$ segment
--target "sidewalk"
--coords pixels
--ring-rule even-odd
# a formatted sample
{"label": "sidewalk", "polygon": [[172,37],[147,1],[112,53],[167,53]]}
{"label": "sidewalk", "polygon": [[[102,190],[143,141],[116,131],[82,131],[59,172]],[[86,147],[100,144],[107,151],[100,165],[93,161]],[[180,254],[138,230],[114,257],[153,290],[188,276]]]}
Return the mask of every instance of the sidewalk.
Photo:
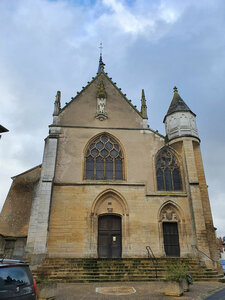
{"label": "sidewalk", "polygon": [[[75,299],[84,300],[94,299],[103,300],[108,300],[121,299],[126,300],[130,299],[147,300],[171,300],[175,299],[188,300],[201,300],[206,298],[214,293],[219,290],[225,288],[225,283],[215,282],[196,282],[190,286],[190,291],[184,293],[183,297],[172,297],[164,295],[163,290],[164,282],[118,282],[120,283],[112,282],[98,283],[71,283],[65,284],[61,283],[48,286],[48,291],[50,291],[48,298],[52,292],[55,296],[55,299],[62,300],[71,300]],[[112,295],[99,293],[96,292],[96,288],[103,288],[107,287],[111,288],[111,292],[115,294]],[[43,286],[38,285],[39,289]],[[97,289],[103,292],[103,289]],[[120,295],[125,294],[127,295]]]}

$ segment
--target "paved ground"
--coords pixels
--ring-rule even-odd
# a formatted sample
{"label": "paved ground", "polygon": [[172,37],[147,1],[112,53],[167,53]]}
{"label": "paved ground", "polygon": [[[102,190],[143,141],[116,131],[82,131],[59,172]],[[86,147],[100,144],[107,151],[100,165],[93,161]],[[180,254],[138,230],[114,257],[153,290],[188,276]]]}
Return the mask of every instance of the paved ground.
{"label": "paved ground", "polygon": [[222,290],[216,293],[211,296],[207,297],[206,300],[224,300],[225,298],[225,289]]}
{"label": "paved ground", "polygon": [[[55,284],[51,286],[48,286],[48,295],[45,295],[50,298],[50,296],[55,295],[55,299],[62,300],[71,300],[75,299],[84,300],[94,299],[103,300],[112,300],[116,299],[123,300],[133,299],[144,300],[172,300],[176,299],[187,300],[200,300],[204,299],[211,300],[225,300],[225,288],[225,283],[213,282],[197,282],[190,286],[190,292],[185,292],[183,296],[178,298],[176,297],[164,296],[163,290],[164,282],[125,282],[117,283],[111,282],[109,283],[93,283],[81,284],[77,283],[71,284]],[[136,292],[131,294],[125,295],[112,295],[97,293],[95,288],[103,288],[105,287],[110,287],[112,291],[116,290],[115,288],[123,287],[123,289],[117,289],[120,290],[127,291],[136,290]],[[222,291],[217,295],[213,298],[207,298],[208,296],[213,294],[222,289],[224,289],[224,291]],[[38,286],[39,290],[44,286]],[[97,289],[100,291],[104,291],[104,289]]]}

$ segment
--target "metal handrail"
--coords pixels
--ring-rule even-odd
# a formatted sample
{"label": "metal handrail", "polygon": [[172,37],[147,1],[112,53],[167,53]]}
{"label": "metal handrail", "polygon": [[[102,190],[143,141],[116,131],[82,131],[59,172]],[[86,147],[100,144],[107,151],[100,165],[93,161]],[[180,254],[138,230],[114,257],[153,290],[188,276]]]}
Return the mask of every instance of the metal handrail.
{"label": "metal handrail", "polygon": [[206,257],[210,260],[215,264],[216,264],[217,268],[218,266],[218,262],[209,257],[207,254],[200,250],[198,248],[196,245],[192,245],[192,247],[193,247],[202,255]]}
{"label": "metal handrail", "polygon": [[152,261],[155,267],[156,278],[158,278],[157,268],[158,266],[158,262],[155,256],[154,255],[154,254],[150,246],[146,246],[146,249],[148,254],[148,258],[152,259]]}
{"label": "metal handrail", "polygon": [[198,248],[196,245],[193,245],[194,249],[195,247],[197,251],[205,256],[210,260],[214,262],[216,262],[216,261],[209,257],[207,254],[200,250]]}

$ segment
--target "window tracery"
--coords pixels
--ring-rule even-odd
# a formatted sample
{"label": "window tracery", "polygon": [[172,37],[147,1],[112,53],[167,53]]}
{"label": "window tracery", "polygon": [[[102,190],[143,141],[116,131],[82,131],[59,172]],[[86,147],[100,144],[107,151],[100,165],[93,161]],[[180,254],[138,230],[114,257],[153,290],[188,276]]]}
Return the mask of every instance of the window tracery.
{"label": "window tracery", "polygon": [[123,155],[122,150],[120,146],[113,138],[106,134],[101,134],[103,135],[98,136],[95,140],[91,142],[86,152],[85,157],[85,179],[100,180],[123,180]]}
{"label": "window tracery", "polygon": [[181,181],[180,170],[178,162],[174,154],[170,151],[169,147],[164,147],[159,153],[156,160],[156,170],[157,184],[157,188],[158,190],[175,191],[182,190],[182,185]]}

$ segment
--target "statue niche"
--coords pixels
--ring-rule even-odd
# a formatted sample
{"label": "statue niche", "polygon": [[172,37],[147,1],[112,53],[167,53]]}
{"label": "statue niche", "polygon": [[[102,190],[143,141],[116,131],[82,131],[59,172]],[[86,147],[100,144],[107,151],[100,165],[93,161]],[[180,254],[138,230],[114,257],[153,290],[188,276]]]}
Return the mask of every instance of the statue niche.
{"label": "statue niche", "polygon": [[97,104],[96,115],[95,117],[101,121],[102,121],[108,118],[106,110],[106,99],[107,97],[104,86],[103,81],[101,81],[99,88],[97,92]]}
{"label": "statue niche", "polygon": [[100,114],[105,114],[106,99],[102,98],[97,98],[97,113]]}

